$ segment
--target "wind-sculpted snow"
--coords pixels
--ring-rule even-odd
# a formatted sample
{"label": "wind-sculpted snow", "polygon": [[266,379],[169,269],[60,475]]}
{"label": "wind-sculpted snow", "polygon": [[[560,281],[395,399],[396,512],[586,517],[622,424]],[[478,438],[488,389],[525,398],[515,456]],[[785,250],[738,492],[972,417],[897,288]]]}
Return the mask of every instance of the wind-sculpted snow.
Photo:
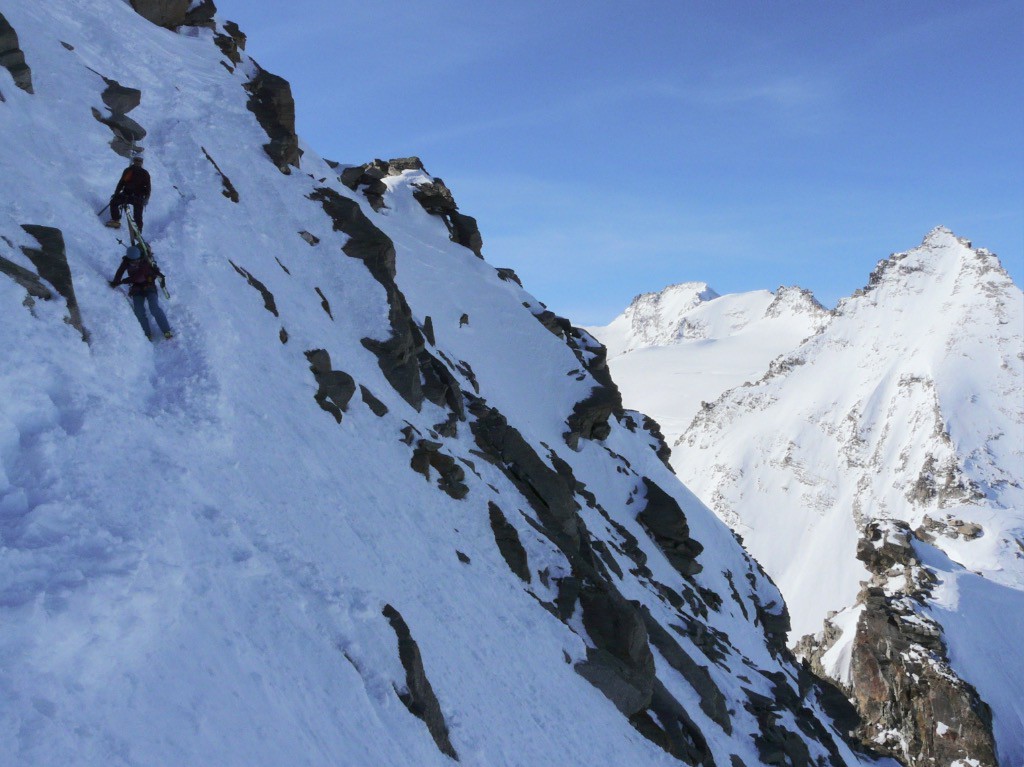
{"label": "wind-sculpted snow", "polygon": [[[656,427],[621,409],[599,345],[586,333],[551,319],[513,277],[478,258],[480,238],[424,208],[416,193],[435,181],[418,162],[380,180],[378,206],[341,182],[336,167],[287,135],[287,103],[276,117],[249,110],[259,72],[237,27],[209,17],[211,3],[166,6],[189,24],[175,31],[152,24],[120,0],[58,0],[3,9],[32,68],[34,94],[13,87],[0,70],[0,155],[6,196],[0,214],[0,595],[0,750],[5,765],[435,765],[653,765],[862,764],[823,714],[819,687],[780,644],[787,616],[780,594],[727,530],[669,471]],[[111,81],[142,94],[131,118],[145,129],[145,162],[155,185],[144,231],[168,277],[171,299],[162,301],[177,338],[152,346],[142,335],[126,297],[106,284],[123,253],[97,215],[125,163],[92,110],[106,109]],[[70,302],[23,250],[36,247],[31,226],[61,231],[79,313],[90,340],[65,322]],[[273,107],[285,86],[264,77],[263,105]],[[160,4],[136,3],[154,18]]]}
{"label": "wind-sculpted snow", "polygon": [[[823,666],[859,697],[870,698],[867,690],[858,690],[856,665],[851,679],[850,641],[872,642],[870,622],[882,604],[860,591],[867,580],[900,575],[869,567],[856,555],[872,520],[899,520],[907,525],[921,550],[919,570],[935,578],[934,589],[908,583],[900,593],[927,619],[941,627],[941,645],[953,669],[990,705],[1001,765],[1017,765],[1024,761],[1024,662],[1018,648],[1024,609],[1024,408],[1024,298],[995,257],[940,228],[930,233],[919,248],[880,261],[866,288],[840,303],[826,328],[774,362],[759,381],[733,389],[702,409],[673,449],[673,463],[682,478],[737,531],[786,596],[793,619],[793,640],[815,633],[825,655]],[[911,762],[939,752],[902,753]],[[917,742],[931,742],[932,733],[917,734]],[[830,619],[823,638],[822,621]]]}

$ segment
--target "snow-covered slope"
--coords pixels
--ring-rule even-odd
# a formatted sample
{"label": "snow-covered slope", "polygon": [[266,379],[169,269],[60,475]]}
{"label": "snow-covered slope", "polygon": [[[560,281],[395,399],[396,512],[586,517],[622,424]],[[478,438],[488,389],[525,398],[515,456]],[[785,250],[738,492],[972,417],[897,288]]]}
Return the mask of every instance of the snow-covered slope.
{"label": "snow-covered slope", "polygon": [[[479,235],[414,159],[355,168],[326,162],[289,132],[293,106],[287,84],[263,71],[242,51],[238,28],[211,19],[212,3],[135,0],[135,7],[179,31],[151,24],[120,0],[3,3],[0,140],[0,653],[0,751],[5,765],[433,765],[457,760],[469,765],[862,764],[823,714],[817,685],[785,649],[786,616],[780,595],[723,524],[672,475],[639,415],[622,410],[594,339],[547,312],[505,271],[478,259]],[[153,346],[143,336],[124,297],[107,285],[122,252],[96,215],[124,164],[125,138],[141,132],[154,188],[145,230],[169,279],[165,309],[179,337]]]}
{"label": "snow-covered slope", "polygon": [[684,283],[636,297],[626,311],[607,326],[587,329],[607,347],[613,375],[628,405],[656,419],[670,444],[682,434],[704,402],[713,402],[726,390],[760,377],[772,359],[789,351],[828,322],[829,315],[805,289],[781,287],[774,293],[766,290],[720,296],[703,283]]}
{"label": "snow-covered slope", "polygon": [[[996,258],[939,227],[918,248],[880,262],[865,289],[840,303],[827,327],[778,361],[755,383],[734,388],[703,410],[673,447],[672,463],[684,481],[743,537],[750,550],[781,587],[793,615],[794,638],[818,632],[824,670],[865,696],[870,680],[857,690],[857,648],[871,644],[864,605],[900,613],[906,626],[925,620],[943,635],[944,646],[929,650],[936,659],[946,652],[952,668],[992,707],[996,740],[1004,766],[1024,764],[1024,655],[1019,651],[1024,622],[1024,299]],[[878,730],[873,737],[895,743],[901,737]],[[898,527],[871,527],[872,519],[899,522]],[[831,620],[822,638],[822,623],[836,611],[843,611]]]}

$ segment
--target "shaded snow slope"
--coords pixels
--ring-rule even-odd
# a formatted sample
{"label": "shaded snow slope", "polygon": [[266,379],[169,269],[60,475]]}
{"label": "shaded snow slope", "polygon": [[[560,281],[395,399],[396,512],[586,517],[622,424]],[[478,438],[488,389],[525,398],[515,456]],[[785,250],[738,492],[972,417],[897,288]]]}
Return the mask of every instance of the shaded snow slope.
{"label": "shaded snow slope", "polygon": [[713,402],[726,390],[760,377],[773,358],[789,351],[827,322],[829,315],[806,290],[781,287],[774,293],[766,290],[720,296],[703,283],[681,283],[657,293],[639,295],[624,312],[607,326],[588,329],[609,349],[609,366],[628,406],[647,414],[658,422],[670,445],[686,430],[704,402]]}
{"label": "shaded snow slope", "polygon": [[[378,211],[309,147],[286,176],[264,151],[268,136],[250,109],[246,86],[260,71],[244,54],[227,61],[207,28],[160,29],[118,0],[57,0],[4,6],[31,72],[34,94],[21,89],[0,69],[0,157],[5,189],[0,212],[0,655],[0,745],[5,765],[434,765],[540,765],[795,764],[861,764],[823,713],[814,684],[784,649],[786,618],[780,595],[721,522],[672,476],[637,416],[619,409],[589,337],[547,321],[538,302],[511,279],[451,240],[443,219],[427,213],[412,194],[430,176],[414,166],[386,177]],[[121,252],[97,215],[125,161],[111,150],[103,98],[108,78],[142,93],[130,118],[147,131],[144,156],[155,186],[145,228],[173,293],[163,304],[178,338],[153,346],[145,340],[123,295],[107,286]],[[71,293],[50,268],[65,258],[80,327],[65,323]],[[263,90],[265,108],[282,94]]]}
{"label": "shaded snow slope", "polygon": [[[737,531],[786,596],[793,617],[793,639],[820,631],[829,612],[853,607],[868,572],[856,555],[862,527],[872,519],[903,520],[914,532],[924,567],[939,580],[926,596],[926,613],[941,625],[953,668],[991,705],[1002,765],[1024,762],[1024,659],[1019,650],[1021,618],[1024,614],[1024,299],[995,256],[939,228],[929,234],[920,247],[881,262],[864,290],[841,302],[827,327],[774,364],[759,382],[730,390],[700,414],[673,447],[673,463],[683,479]],[[846,677],[841,642],[825,660],[839,679]],[[838,623],[853,626],[847,614]]]}

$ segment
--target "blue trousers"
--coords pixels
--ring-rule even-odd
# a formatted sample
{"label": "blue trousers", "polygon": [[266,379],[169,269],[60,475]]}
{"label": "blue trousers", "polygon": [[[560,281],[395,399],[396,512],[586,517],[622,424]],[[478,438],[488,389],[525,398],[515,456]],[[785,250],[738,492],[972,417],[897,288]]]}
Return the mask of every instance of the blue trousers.
{"label": "blue trousers", "polygon": [[170,331],[170,327],[165,315],[158,302],[158,294],[156,288],[152,288],[143,292],[131,295],[135,314],[147,337],[151,336],[150,324],[146,313],[145,306],[148,301],[150,311],[161,331],[165,333]]}

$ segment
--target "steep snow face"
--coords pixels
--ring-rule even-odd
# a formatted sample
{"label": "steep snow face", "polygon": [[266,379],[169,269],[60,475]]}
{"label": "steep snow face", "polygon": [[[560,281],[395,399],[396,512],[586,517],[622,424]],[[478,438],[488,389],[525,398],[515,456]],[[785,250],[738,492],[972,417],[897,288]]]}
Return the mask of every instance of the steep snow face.
{"label": "steep snow face", "polygon": [[792,349],[827,323],[830,314],[806,290],[782,286],[774,293],[766,290],[720,296],[702,283],[683,283],[660,292],[641,295],[607,327],[588,328],[609,350],[609,364],[627,405],[656,419],[670,445],[681,435],[705,402],[713,402],[726,390],[760,377],[772,359]]}
{"label": "steep snow face", "polygon": [[[429,213],[414,195],[431,179],[415,161],[390,166],[357,192],[344,185],[333,166],[290,136],[288,85],[257,68],[227,24],[204,26],[211,3],[134,5],[196,15],[198,24],[175,32],[146,22],[121,0],[58,0],[4,6],[31,75],[32,93],[0,68],[0,163],[8,196],[0,207],[0,690],[0,751],[5,765],[442,765],[551,765],[778,764],[864,764],[834,733],[813,685],[784,649],[786,618],[780,594],[717,518],[673,477],[640,417],[618,408],[599,346],[542,308],[514,279],[452,241],[444,218]],[[168,277],[167,313],[178,337],[154,346],[143,337],[126,297],[107,285],[122,252],[97,215],[126,161],[110,149],[142,132],[154,190],[144,229]]]}
{"label": "steep snow face", "polygon": [[[868,574],[856,555],[861,526],[871,519],[901,519],[917,532],[920,559],[940,584],[929,595],[927,612],[942,626],[953,667],[993,708],[996,738],[1004,765],[1024,761],[1023,659],[1018,649],[1024,610],[1024,340],[1024,298],[994,256],[939,228],[929,234],[920,247],[880,262],[866,288],[840,303],[829,325],[790,354],[774,362],[761,381],[729,391],[699,415],[673,447],[673,463],[686,483],[743,537],[751,552],[779,584],[791,608],[795,638],[819,631],[828,612],[852,607]],[[827,659],[838,679],[847,676],[841,641]],[[852,626],[848,614],[839,627]]]}

